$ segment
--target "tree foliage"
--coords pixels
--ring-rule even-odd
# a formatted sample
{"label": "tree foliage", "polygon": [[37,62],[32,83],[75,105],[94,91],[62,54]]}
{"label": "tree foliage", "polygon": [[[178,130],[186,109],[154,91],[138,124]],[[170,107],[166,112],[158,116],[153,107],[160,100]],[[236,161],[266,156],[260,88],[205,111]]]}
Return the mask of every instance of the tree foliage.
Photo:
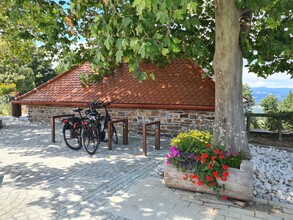
{"label": "tree foliage", "polygon": [[[263,107],[263,111],[266,113],[278,113],[278,99],[276,96],[272,95],[269,95],[262,100],[260,105]],[[278,127],[278,123],[276,119],[271,117],[269,117],[265,119],[265,125],[264,123],[265,128],[271,131],[275,131]]]}
{"label": "tree foliage", "polygon": [[19,51],[17,52],[11,43],[7,41],[0,39],[0,46],[1,44],[0,53],[0,83],[15,83],[17,91],[22,94],[28,91],[45,82],[55,76],[56,74],[52,67],[51,61],[47,59],[45,51],[36,47],[33,42],[29,41],[24,41],[18,42],[18,47]]}
{"label": "tree foliage", "polygon": [[278,108],[280,112],[293,112],[293,94],[291,90],[289,93],[283,100],[279,105]]}
{"label": "tree foliage", "polygon": [[[242,76],[242,56],[247,59],[249,70],[261,76],[266,76],[274,73],[287,71],[293,76],[292,67],[292,16],[293,12],[291,0],[224,0],[134,0],[130,1],[110,0],[97,1],[93,0],[72,0],[68,1],[54,0],[5,0],[0,3],[1,15],[1,36],[15,42],[20,38],[37,40],[42,47],[51,52],[51,56],[57,55],[61,57],[70,50],[70,46],[80,40],[86,42],[76,47],[79,54],[78,60],[89,60],[96,71],[94,79],[99,80],[105,75],[114,74],[114,69],[124,61],[128,63],[129,70],[140,79],[154,78],[153,73],[140,72],[139,63],[144,62],[152,62],[164,67],[170,59],[183,58],[192,59],[207,70],[204,74],[216,74],[216,95],[223,95],[216,98],[216,127],[224,128],[221,136],[235,147],[241,147],[245,145],[245,141],[235,143],[234,139],[245,139],[243,121],[241,80]],[[226,66],[222,65],[221,60],[224,60]]]}
{"label": "tree foliage", "polygon": [[[181,57],[193,59],[203,67],[208,68],[211,75],[211,65],[215,48],[214,33],[214,2],[210,0],[199,0],[195,1],[187,0],[174,1],[170,0],[137,0],[129,1],[109,0],[99,1],[87,0],[83,1],[77,0],[66,1],[40,0],[29,1],[21,0],[5,0],[0,3],[2,24],[0,28],[2,36],[14,41],[20,38],[25,39],[33,39],[37,41],[53,55],[57,54],[61,57],[70,50],[70,46],[80,40],[87,42],[78,46],[78,53],[83,60],[90,60],[94,67],[99,67],[99,75],[111,74],[123,59],[128,63],[131,71],[141,79],[146,78],[146,74],[139,71],[138,64],[145,60],[159,64],[164,64],[170,59]],[[236,4],[240,10],[241,33],[240,37],[244,57],[248,60],[249,70],[263,76],[267,76],[274,73],[287,71],[292,75],[292,63],[293,51],[291,42],[292,38],[292,2],[288,0],[277,1],[265,0],[252,0],[248,1],[236,0]],[[249,15],[253,12],[252,21]]]}
{"label": "tree foliage", "polygon": [[[282,100],[284,101],[279,102],[277,97],[273,95],[269,95],[264,98],[261,102],[261,106],[262,106],[265,113],[293,113],[293,95],[291,91],[290,91],[287,96]],[[278,123],[276,119],[270,117],[265,119],[264,128],[271,131],[275,131],[278,127]],[[283,127],[287,130],[292,130],[293,128],[293,122],[292,118],[288,117],[290,118],[285,118],[283,122]]]}
{"label": "tree foliage", "polygon": [[245,104],[244,105],[244,111],[247,112],[251,112],[252,110],[252,108],[255,104],[255,99],[252,94],[252,91],[249,85],[248,84],[244,84],[243,87],[243,97],[247,100]]}

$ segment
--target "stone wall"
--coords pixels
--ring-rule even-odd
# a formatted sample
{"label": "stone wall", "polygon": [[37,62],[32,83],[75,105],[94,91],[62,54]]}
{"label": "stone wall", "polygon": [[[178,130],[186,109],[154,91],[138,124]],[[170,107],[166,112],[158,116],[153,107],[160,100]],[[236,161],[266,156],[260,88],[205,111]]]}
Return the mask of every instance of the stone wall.
{"label": "stone wall", "polygon": [[[211,131],[213,126],[214,118],[214,112],[206,111],[182,110],[149,109],[109,109],[109,112],[113,120],[118,119],[124,118],[128,118],[130,134],[142,134],[142,130],[143,124],[155,121],[161,121],[161,135],[164,136],[174,137],[181,132],[191,129],[207,130]],[[28,116],[30,121],[35,122],[49,122],[52,115],[73,114],[72,108],[63,107],[41,106],[29,106],[28,111]],[[120,130],[122,129],[122,123],[118,123],[116,127]],[[148,133],[152,134],[154,132],[152,128],[148,128]]]}

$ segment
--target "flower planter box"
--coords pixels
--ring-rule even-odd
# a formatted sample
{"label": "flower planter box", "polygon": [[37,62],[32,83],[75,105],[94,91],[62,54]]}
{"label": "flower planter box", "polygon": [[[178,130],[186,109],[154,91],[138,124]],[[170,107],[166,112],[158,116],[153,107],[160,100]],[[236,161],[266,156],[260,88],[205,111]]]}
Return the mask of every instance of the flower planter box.
{"label": "flower planter box", "polygon": [[[247,160],[243,160],[240,169],[228,168],[229,175],[227,181],[223,181],[219,179],[217,181],[219,185],[225,184],[225,191],[221,190],[220,193],[221,196],[226,196],[230,198],[246,201],[251,201],[253,198],[253,163]],[[216,194],[213,190],[205,186],[201,187],[195,184],[188,180],[183,180],[184,173],[180,171],[175,167],[171,165],[165,164],[164,167],[164,176],[165,184],[169,187],[182,189],[196,192],[200,192],[212,194]]]}

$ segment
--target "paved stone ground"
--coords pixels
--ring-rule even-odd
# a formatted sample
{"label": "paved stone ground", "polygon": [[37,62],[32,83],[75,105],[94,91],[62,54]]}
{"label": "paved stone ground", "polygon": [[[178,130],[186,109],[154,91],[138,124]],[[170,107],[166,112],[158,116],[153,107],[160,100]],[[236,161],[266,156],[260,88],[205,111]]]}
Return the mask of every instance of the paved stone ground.
{"label": "paved stone ground", "polygon": [[169,140],[161,140],[162,150],[154,150],[154,142],[152,138],[148,139],[148,157],[141,156],[142,139],[137,137],[129,137],[129,145],[113,145],[113,151],[108,151],[105,142],[94,156],[89,156],[82,150],[74,151],[66,147],[61,137],[61,124],[57,125],[57,143],[51,143],[50,128],[49,124],[30,123],[21,121],[13,121],[8,124],[4,121],[4,126],[0,131],[0,220],[13,219],[115,219],[241,219],[293,219],[293,207],[289,205],[276,203],[274,204],[264,200],[256,200],[252,206],[241,209],[231,202],[224,202],[218,201],[212,196],[171,189],[162,184],[162,180],[154,171],[159,164],[163,164],[165,155],[169,147]]}

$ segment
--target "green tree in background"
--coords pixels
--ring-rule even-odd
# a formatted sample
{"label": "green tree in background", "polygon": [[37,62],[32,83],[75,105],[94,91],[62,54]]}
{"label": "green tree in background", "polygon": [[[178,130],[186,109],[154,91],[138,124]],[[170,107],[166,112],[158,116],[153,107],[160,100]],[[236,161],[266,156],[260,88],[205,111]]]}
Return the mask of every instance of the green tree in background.
{"label": "green tree in background", "polygon": [[[263,99],[262,100],[260,104],[263,108],[264,113],[278,113],[278,98],[275,96],[273,95],[269,95]],[[276,119],[269,117],[267,118],[265,118],[264,124],[265,128],[271,131],[273,131],[277,130],[278,127],[278,123]]]}
{"label": "green tree in background", "polygon": [[29,41],[22,41],[18,43],[18,49],[22,48],[21,51],[15,51],[14,47],[8,42],[0,39],[0,78],[0,83],[15,83],[17,91],[22,94],[28,91],[45,82],[55,76],[56,74],[52,67],[51,61],[46,58],[46,54],[44,50],[36,47],[33,42]]}
{"label": "green tree in background", "polygon": [[247,59],[250,71],[262,76],[266,76],[274,73],[287,71],[292,74],[292,66],[289,61],[292,57],[292,0],[273,1],[269,0],[178,0],[135,0],[131,1],[107,0],[100,1],[86,0],[82,1],[78,0],[65,1],[41,0],[28,1],[22,0],[6,0],[0,5],[2,14],[1,19],[6,21],[0,29],[4,35],[12,41],[20,37],[42,42],[42,47],[51,52],[50,54],[62,56],[68,52],[71,44],[84,39],[87,43],[79,46],[80,57],[91,62],[93,68],[97,70],[96,74],[101,76],[96,79],[101,79],[104,75],[113,74],[116,67],[123,61],[127,62],[130,71],[140,79],[154,78],[154,74],[140,71],[139,62],[150,62],[162,65],[172,59],[183,58],[192,59],[197,62],[200,66],[209,69],[207,73],[215,76],[216,93],[215,124],[214,134],[217,142],[223,142],[228,149],[249,151],[244,125],[244,120],[242,90],[242,75],[243,57]]}
{"label": "green tree in background", "polygon": [[243,87],[243,97],[247,100],[245,104],[244,105],[244,111],[247,112],[252,112],[252,108],[255,104],[255,99],[252,94],[252,91],[249,85],[248,84],[244,84]]}
{"label": "green tree in background", "polygon": [[284,98],[282,102],[281,101],[278,107],[279,111],[282,112],[293,112],[293,95],[292,91],[290,91],[286,98]]}
{"label": "green tree in background", "polygon": [[[293,98],[293,93],[290,91],[286,98],[284,98],[282,102],[279,103],[278,108],[280,112],[289,112],[293,114]],[[292,116],[292,117],[285,120],[284,119],[284,124],[283,126],[285,130],[288,130],[293,131],[293,115]]]}

